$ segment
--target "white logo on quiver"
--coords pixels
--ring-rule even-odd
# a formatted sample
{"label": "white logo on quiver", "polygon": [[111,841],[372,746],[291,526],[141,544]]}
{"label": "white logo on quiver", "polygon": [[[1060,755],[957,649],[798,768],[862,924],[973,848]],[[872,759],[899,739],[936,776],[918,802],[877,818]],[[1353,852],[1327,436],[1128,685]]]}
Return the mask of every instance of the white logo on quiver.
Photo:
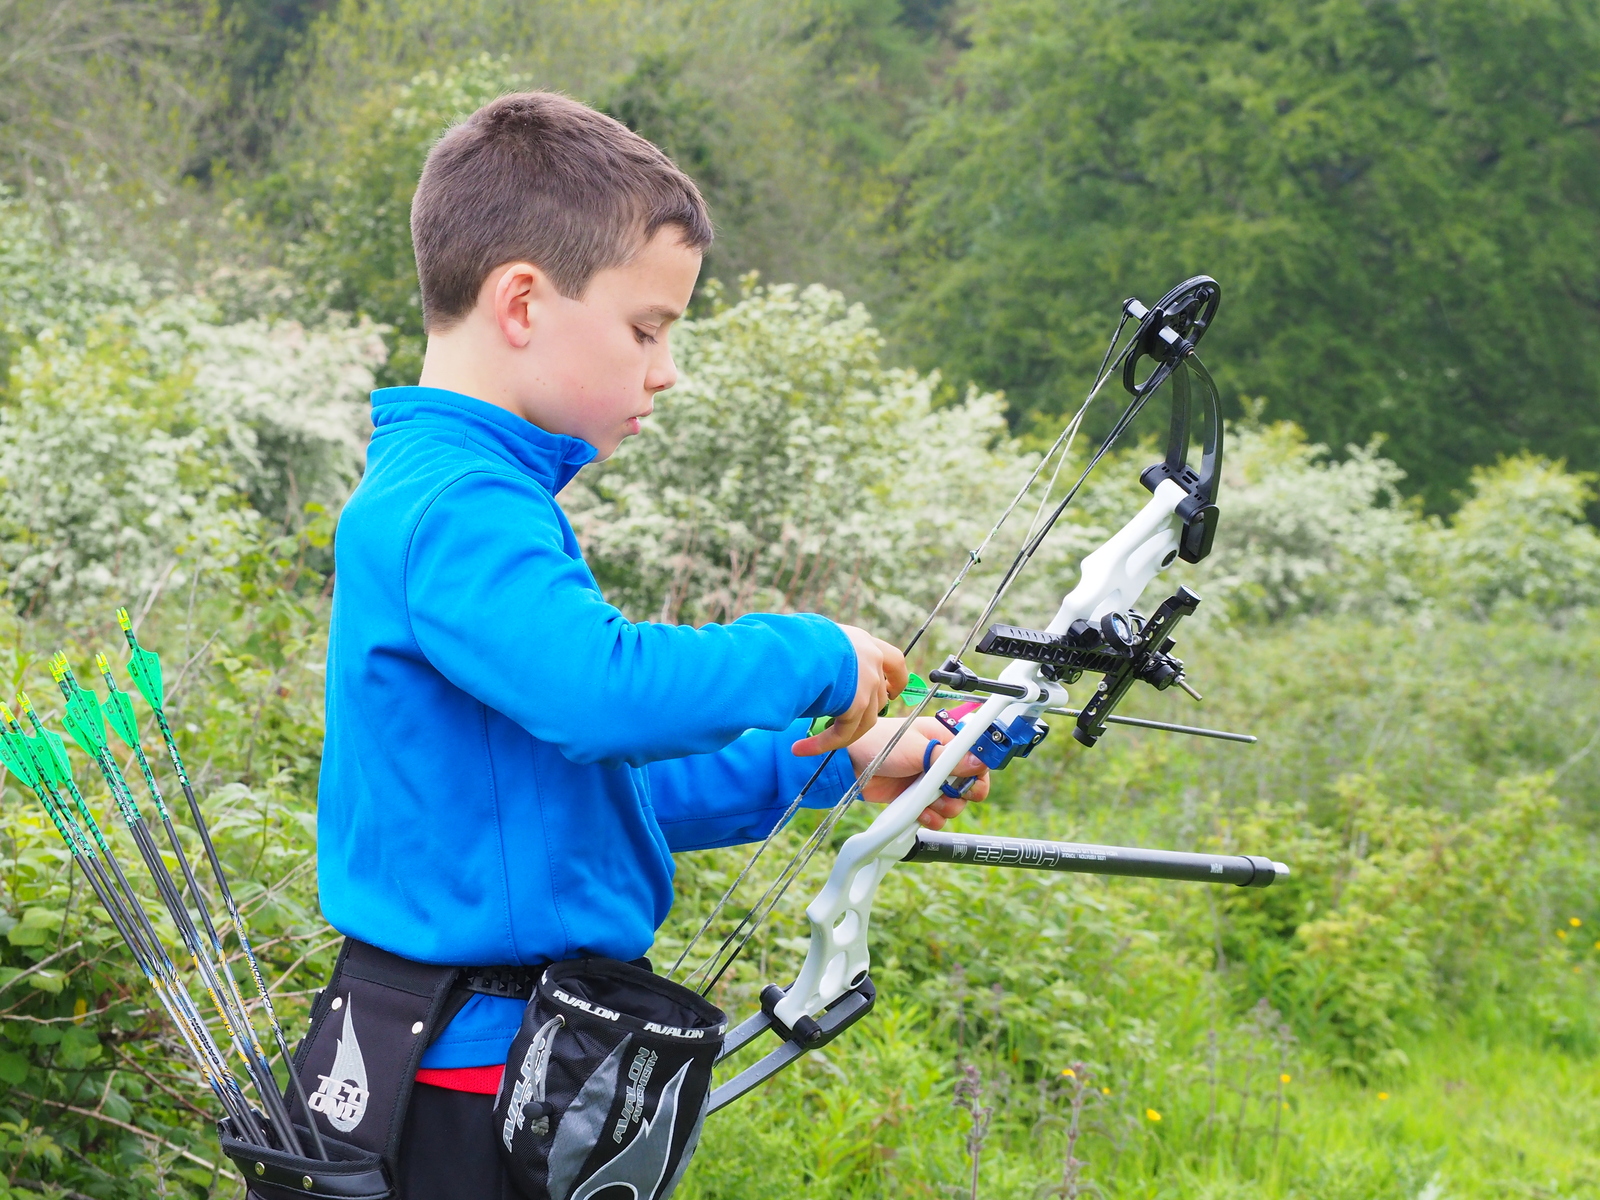
{"label": "white logo on quiver", "polygon": [[317,1090],[309,1096],[308,1103],[313,1110],[323,1113],[334,1129],[340,1132],[349,1132],[359,1124],[364,1116],[368,1100],[368,1081],[362,1052],[354,1033],[352,1022],[352,996],[345,997],[343,1027],[337,1042],[336,1053],[328,1074],[319,1076],[320,1084]]}
{"label": "white logo on quiver", "polygon": [[653,1021],[646,1021],[643,1028],[647,1031],[675,1038],[690,1040],[703,1040],[707,1035],[707,1031],[702,1029],[688,1029],[680,1027],[664,1025]]}
{"label": "white logo on quiver", "polygon": [[621,1015],[616,1011],[572,995],[559,988],[553,988],[553,993],[556,1000],[606,1020],[617,1021]]}

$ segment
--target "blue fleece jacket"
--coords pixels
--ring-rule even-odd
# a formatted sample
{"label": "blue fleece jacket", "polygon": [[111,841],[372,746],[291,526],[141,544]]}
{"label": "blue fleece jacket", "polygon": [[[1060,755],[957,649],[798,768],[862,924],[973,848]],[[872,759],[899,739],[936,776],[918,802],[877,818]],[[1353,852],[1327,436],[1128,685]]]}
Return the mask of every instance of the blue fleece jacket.
{"label": "blue fleece jacket", "polygon": [[[437,388],[394,388],[375,391],[367,471],[339,520],[326,689],[326,734],[319,792],[318,863],[322,910],[337,930],[417,961],[459,965],[538,964],[592,954],[628,960],[645,954],[672,903],[673,853],[764,838],[817,764],[788,750],[811,716],[842,712],[854,696],[857,666],[849,641],[834,623],[815,615],[756,615],[700,628],[630,622],[603,598],[555,495],[595,453],[586,442],[546,432],[499,407]],[[504,1061],[521,1006],[478,995],[434,1044],[424,1066],[472,1066]],[[811,792],[810,803],[835,804],[853,779],[845,756],[838,755]]]}

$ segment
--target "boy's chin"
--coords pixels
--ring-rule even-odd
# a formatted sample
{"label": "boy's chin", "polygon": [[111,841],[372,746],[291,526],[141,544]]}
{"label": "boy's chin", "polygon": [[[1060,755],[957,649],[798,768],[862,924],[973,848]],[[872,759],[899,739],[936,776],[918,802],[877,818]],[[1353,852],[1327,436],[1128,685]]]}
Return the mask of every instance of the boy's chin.
{"label": "boy's chin", "polygon": [[635,435],[635,431],[630,429],[613,435],[605,439],[598,439],[590,443],[596,447],[596,457],[591,461],[602,462],[610,458],[626,440]]}

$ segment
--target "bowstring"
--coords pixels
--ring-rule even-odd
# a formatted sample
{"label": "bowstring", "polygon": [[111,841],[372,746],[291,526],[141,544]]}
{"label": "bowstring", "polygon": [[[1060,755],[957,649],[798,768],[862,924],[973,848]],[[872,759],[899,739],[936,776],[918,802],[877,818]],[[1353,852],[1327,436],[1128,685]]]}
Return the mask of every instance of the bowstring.
{"label": "bowstring", "polygon": [[836,805],[829,810],[758,901],[724,939],[717,951],[683,979],[684,985],[697,976],[706,975],[706,981],[700,990],[700,995],[707,995],[737,958],[781,900],[788,889],[827,842],[829,836],[845,814],[861,796],[865,787],[934,698],[934,692],[930,690],[895,731],[888,742],[874,757]]}
{"label": "bowstring", "polygon": [[[908,656],[936,620],[1053,459],[1055,465],[1019,551],[981,617],[962,641],[962,654],[995,609],[1021,569],[1073,499],[1090,472],[1136,414],[1144,397],[1136,397],[1072,488],[1041,529],[1036,530],[1090,406],[1133,348],[1132,339],[1118,353],[1117,344],[1130,317],[1125,308],[1108,344],[1093,385],[1082,404],[980,542],[969,554],[958,572],[902,651]],[[731,966],[814,856],[895,748],[934,698],[935,689],[930,688],[842,797],[804,841],[771,884],[710,955],[679,981],[688,987],[698,976],[706,979],[699,993],[706,996]],[[683,948],[666,975],[673,977],[803,802],[839,749],[829,751]]]}
{"label": "bowstring", "polygon": [[[967,635],[963,650],[986,624],[1026,564],[1030,560],[1081,489],[1091,473],[1105,455],[1109,452],[1138,415],[1149,399],[1173,372],[1169,371],[1153,382],[1149,381],[1134,395],[1114,426],[1067,493],[1040,528],[1024,543],[983,611]],[[1187,359],[1177,361],[1172,370],[1187,370],[1187,361],[1192,360],[1205,372],[1196,352],[1190,351]]]}

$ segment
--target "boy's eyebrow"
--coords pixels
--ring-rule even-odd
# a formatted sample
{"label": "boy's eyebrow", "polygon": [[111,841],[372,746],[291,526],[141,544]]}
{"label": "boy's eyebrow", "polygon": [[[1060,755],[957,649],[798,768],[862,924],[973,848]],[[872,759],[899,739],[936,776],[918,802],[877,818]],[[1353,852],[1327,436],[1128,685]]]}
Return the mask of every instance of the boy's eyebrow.
{"label": "boy's eyebrow", "polygon": [[652,305],[640,311],[642,316],[654,316],[666,320],[675,320],[682,317],[682,311],[667,305]]}

